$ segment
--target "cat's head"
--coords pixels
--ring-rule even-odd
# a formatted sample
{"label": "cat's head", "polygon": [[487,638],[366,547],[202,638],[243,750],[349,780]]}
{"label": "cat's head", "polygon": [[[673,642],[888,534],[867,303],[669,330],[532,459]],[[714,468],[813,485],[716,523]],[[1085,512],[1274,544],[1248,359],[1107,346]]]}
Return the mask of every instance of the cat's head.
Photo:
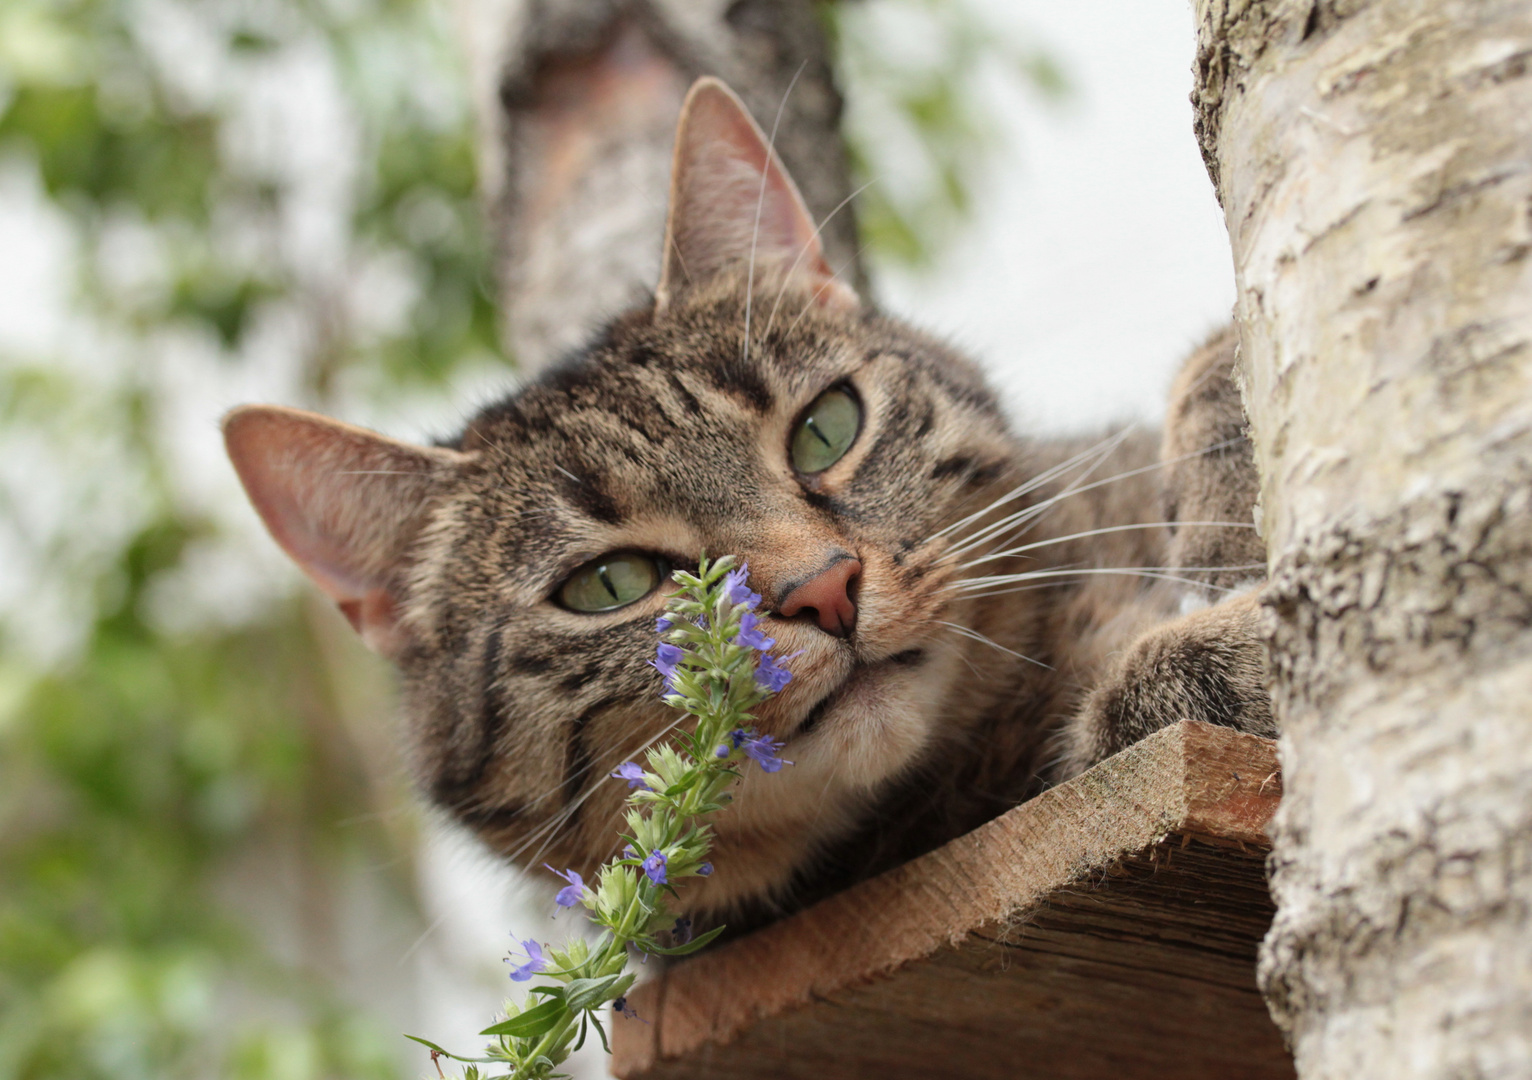
{"label": "cat's head", "polygon": [[965,640],[949,630],[965,619],[939,533],[1013,479],[1017,448],[973,366],[928,337],[868,310],[825,262],[812,222],[793,183],[740,103],[720,82],[702,80],[687,98],[678,133],[664,269],[653,302],[616,318],[582,354],[479,413],[454,441],[419,448],[308,413],[273,407],[238,408],[224,423],[229,452],[252,500],[275,538],[342,610],[368,643],[399,666],[413,763],[423,790],[507,856],[588,870],[612,853],[626,785],[607,777],[673,724],[652,660],[671,567],[693,566],[701,552],[746,559],[780,654],[798,652],[791,685],[759,710],[758,728],[784,741],[793,766],[769,777],[750,770],[740,797],[718,823],[717,874],[687,886],[685,903],[714,908],[779,887],[816,844],[847,828],[875,791],[964,723]]}

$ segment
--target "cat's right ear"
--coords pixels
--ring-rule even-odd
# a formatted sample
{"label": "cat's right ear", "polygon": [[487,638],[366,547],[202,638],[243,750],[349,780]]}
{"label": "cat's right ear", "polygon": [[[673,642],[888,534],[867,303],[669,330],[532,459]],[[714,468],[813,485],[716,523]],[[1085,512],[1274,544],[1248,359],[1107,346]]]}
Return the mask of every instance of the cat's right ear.
{"label": "cat's right ear", "polygon": [[398,593],[405,553],[425,522],[427,505],[467,455],[446,449],[418,447],[302,410],[269,406],[246,406],[231,411],[222,422],[227,451],[249,498],[275,540],[342,611],[369,647],[386,656],[396,656],[407,643],[398,618]]}
{"label": "cat's right ear", "polygon": [[729,266],[755,264],[781,270],[803,281],[819,305],[856,311],[861,304],[855,292],[837,276],[826,261],[818,229],[797,188],[766,137],[737,96],[719,79],[704,76],[693,84],[683,104],[677,128],[661,278],[656,290],[656,314],[662,314],[683,287],[700,283]]}

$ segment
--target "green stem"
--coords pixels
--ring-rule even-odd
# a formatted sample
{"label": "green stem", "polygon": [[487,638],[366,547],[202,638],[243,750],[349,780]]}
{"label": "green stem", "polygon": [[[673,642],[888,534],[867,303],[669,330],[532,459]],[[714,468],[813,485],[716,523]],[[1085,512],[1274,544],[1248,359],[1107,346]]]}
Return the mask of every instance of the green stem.
{"label": "green stem", "polygon": [[510,1080],[524,1080],[531,1075],[529,1071],[534,1065],[538,1058],[545,1055],[551,1057],[551,1053],[568,1034],[572,1034],[574,1024],[579,1018],[579,1013],[570,1013],[566,1019],[549,1031],[511,1075]]}

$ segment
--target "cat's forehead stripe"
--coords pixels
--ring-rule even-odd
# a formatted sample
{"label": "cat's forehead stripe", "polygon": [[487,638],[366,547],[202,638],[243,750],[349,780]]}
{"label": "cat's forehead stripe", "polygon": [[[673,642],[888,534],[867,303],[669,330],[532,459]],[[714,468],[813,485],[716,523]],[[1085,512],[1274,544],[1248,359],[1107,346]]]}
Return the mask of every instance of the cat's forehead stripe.
{"label": "cat's forehead stripe", "polygon": [[[939,480],[973,474],[974,464],[953,461],[952,429],[997,411],[967,363],[907,328],[875,316],[852,321],[822,317],[816,312],[765,335],[746,358],[735,308],[702,304],[661,325],[637,317],[618,320],[590,348],[478,415],[462,438],[488,450],[489,480],[503,520],[536,512],[535,525],[498,531],[503,556],[520,561],[522,581],[533,588],[549,587],[580,562],[630,542],[625,536],[640,521],[684,523],[704,535],[737,531],[762,515],[793,511],[767,490],[780,484],[782,462],[773,458],[778,430],[829,386],[849,377],[861,386],[873,428],[849,487],[838,493],[797,492],[793,501],[815,515],[865,523],[894,510],[917,477]],[[663,524],[655,540],[637,542],[679,552],[690,541],[666,540]]]}

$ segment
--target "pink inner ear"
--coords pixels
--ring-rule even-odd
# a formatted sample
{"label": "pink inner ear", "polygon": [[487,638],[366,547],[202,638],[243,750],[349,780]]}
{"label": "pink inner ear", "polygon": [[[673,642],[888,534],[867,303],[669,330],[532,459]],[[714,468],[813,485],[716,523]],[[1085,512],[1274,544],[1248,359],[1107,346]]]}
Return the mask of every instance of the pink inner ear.
{"label": "pink inner ear", "polygon": [[[833,274],[825,261],[815,225],[793,181],[738,98],[716,79],[701,79],[693,87],[682,110],[674,162],[665,265],[657,294],[662,308],[679,282],[696,282],[729,267],[747,263],[753,254],[758,265],[789,269],[815,287],[833,282]],[[856,297],[846,286],[834,283],[837,288],[824,290],[826,298],[856,306]]]}
{"label": "pink inner ear", "polygon": [[273,407],[247,407],[232,412],[224,422],[225,441],[232,461],[251,500],[275,540],[337,605],[372,647],[386,652],[395,644],[394,590],[401,561],[422,523],[425,508],[443,468],[465,457],[450,451],[414,447],[313,414]]}
{"label": "pink inner ear", "polygon": [[359,602],[369,587],[381,584],[376,555],[377,539],[357,535],[365,524],[363,500],[370,485],[361,478],[389,465],[339,426],[332,427],[287,410],[253,410],[232,415],[225,428],[230,455],[253,504],[276,541],[338,603]]}

